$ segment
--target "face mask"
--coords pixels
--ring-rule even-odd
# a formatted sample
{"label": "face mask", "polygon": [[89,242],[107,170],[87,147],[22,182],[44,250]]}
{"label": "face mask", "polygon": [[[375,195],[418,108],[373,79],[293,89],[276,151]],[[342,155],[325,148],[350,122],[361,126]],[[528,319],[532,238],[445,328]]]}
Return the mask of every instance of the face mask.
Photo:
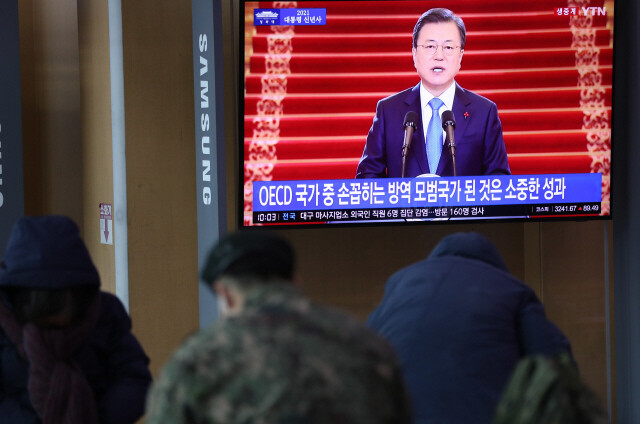
{"label": "face mask", "polygon": [[218,317],[221,318],[225,318],[229,316],[229,311],[227,303],[223,296],[217,295],[216,295],[218,310]]}

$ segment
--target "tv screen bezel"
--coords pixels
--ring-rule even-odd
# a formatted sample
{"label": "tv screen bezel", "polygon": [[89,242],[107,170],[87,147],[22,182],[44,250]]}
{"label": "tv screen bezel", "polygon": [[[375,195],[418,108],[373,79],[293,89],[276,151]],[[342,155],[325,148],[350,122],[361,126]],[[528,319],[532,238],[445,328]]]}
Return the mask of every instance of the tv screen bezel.
{"label": "tv screen bezel", "polygon": [[[616,94],[615,68],[616,54],[615,32],[617,18],[615,4],[618,2],[613,1],[613,25],[611,41],[612,45],[612,67],[610,129],[609,211],[607,215],[563,216],[548,216],[512,217],[508,216],[455,219],[406,220],[402,222],[393,220],[371,221],[314,222],[296,223],[260,224],[245,225],[244,197],[245,187],[245,172],[244,147],[245,135],[244,131],[246,74],[245,69],[245,12],[247,3],[263,3],[263,2],[239,0],[238,44],[239,48],[238,61],[238,69],[242,79],[237,85],[237,107],[238,113],[237,126],[239,142],[237,152],[238,174],[238,183],[237,188],[238,224],[238,228],[279,228],[283,229],[365,227],[396,227],[455,224],[510,223],[543,222],[571,222],[608,221],[612,220],[614,215],[613,204],[614,188],[612,183],[615,170],[613,165],[614,147],[615,98]],[[298,5],[311,2],[318,3],[318,0],[298,0]],[[342,0],[349,2],[363,2],[372,0]],[[371,110],[372,119],[375,111]],[[553,174],[535,174],[539,175],[555,175]],[[384,2],[389,0],[373,0]],[[333,0],[323,0],[329,3]]]}

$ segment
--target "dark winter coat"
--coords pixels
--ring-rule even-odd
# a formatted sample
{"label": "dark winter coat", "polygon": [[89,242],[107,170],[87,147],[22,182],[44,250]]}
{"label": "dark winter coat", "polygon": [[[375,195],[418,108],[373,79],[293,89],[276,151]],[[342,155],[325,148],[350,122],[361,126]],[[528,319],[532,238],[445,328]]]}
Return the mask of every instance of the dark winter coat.
{"label": "dark winter coat", "polygon": [[443,238],[428,258],[404,268],[390,277],[386,284],[383,302],[368,318],[367,324],[387,338],[399,354],[412,400],[415,424],[469,424],[490,424],[503,389],[519,359],[529,354],[553,354],[570,350],[569,342],[556,326],[545,317],[544,309],[532,289],[511,275],[494,245],[482,235],[475,233],[459,233]]}
{"label": "dark winter coat", "polygon": [[[131,321],[121,302],[111,294],[100,292],[96,325],[73,355],[73,362],[82,372],[93,392],[99,423],[104,424],[124,424],[133,423],[143,415],[145,396],[152,377],[147,367],[149,361],[142,348],[131,332]],[[7,288],[15,287],[54,289],[87,286],[99,287],[99,276],[79,235],[77,226],[68,218],[59,216],[49,216],[36,218],[23,218],[15,225],[0,268],[0,301],[10,309],[11,305],[6,292]],[[37,424],[41,422],[31,402],[28,386],[30,362],[0,326],[0,423],[25,424]]]}

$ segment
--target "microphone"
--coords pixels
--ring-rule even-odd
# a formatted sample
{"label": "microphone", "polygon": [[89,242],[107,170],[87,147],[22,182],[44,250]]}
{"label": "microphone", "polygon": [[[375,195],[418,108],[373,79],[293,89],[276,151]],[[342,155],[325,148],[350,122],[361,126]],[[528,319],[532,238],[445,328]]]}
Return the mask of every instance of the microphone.
{"label": "microphone", "polygon": [[456,125],[454,115],[451,110],[445,110],[442,115],[442,125],[443,129],[446,133],[446,140],[448,141],[448,145],[450,149],[452,159],[453,167],[453,175],[456,176],[457,174],[455,158],[455,149],[456,149],[454,137],[454,130]]}
{"label": "microphone", "polygon": [[417,128],[417,123],[419,119],[417,113],[413,111],[410,111],[406,113],[403,125],[404,129],[404,142],[402,148],[402,162],[401,177],[405,177],[405,163],[407,154],[411,144],[413,133]]}

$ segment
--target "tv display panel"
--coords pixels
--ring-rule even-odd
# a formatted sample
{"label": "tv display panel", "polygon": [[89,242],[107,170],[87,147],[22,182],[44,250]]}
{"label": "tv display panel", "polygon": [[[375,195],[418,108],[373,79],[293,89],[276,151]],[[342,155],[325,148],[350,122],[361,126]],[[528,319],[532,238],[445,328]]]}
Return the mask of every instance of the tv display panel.
{"label": "tv display panel", "polygon": [[[408,1],[355,1],[241,2],[244,76],[240,102],[242,153],[243,226],[435,222],[447,220],[610,218],[611,124],[614,2],[601,0],[516,2],[504,0]],[[455,83],[496,103],[510,175],[486,175],[479,171],[465,172],[463,163],[472,128],[486,128],[487,118],[454,97],[456,161],[460,173],[437,176],[423,174],[401,177],[390,163],[383,176],[355,178],[371,128],[377,124],[394,155],[401,155],[405,135],[404,110],[393,128],[380,128],[381,119],[375,118],[378,101],[420,84],[412,50],[414,24],[424,12],[434,7],[450,9],[465,22],[466,41]],[[419,122],[405,160],[418,162],[428,123]],[[442,155],[452,160],[448,139],[444,142]],[[436,55],[444,55],[444,49],[436,46]],[[482,157],[484,146],[474,153]],[[422,121],[422,110],[414,110]]]}

